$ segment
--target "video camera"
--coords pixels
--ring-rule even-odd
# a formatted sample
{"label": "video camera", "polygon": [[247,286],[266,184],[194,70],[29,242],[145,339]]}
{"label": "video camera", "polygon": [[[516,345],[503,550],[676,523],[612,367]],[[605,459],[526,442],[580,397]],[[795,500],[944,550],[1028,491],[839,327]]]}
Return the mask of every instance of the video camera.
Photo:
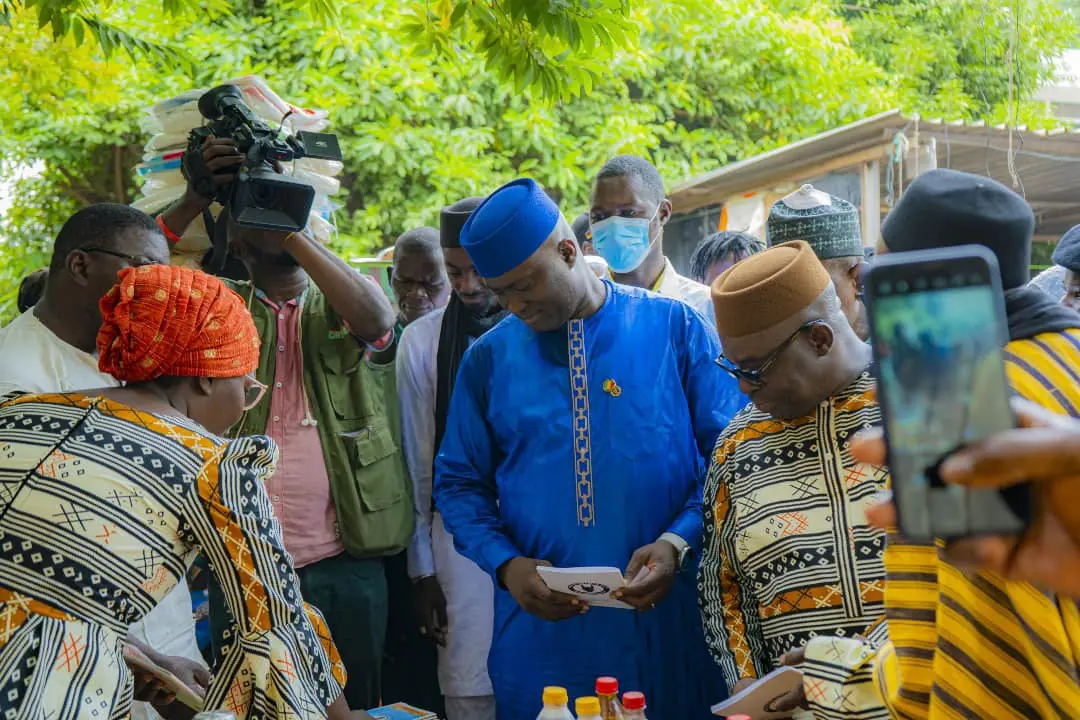
{"label": "video camera", "polygon": [[[337,138],[333,134],[302,131],[296,135],[282,135],[280,126],[276,131],[256,117],[244,102],[241,89],[234,85],[221,85],[205,93],[198,101],[199,112],[210,122],[192,130],[189,135],[186,156],[182,167],[185,178],[193,182],[195,191],[206,197],[212,197],[225,208],[211,235],[215,249],[209,266],[219,269],[224,264],[226,245],[224,220],[230,215],[237,225],[288,232],[306,228],[316,192],[309,183],[281,174],[276,164],[306,157],[317,159],[340,161],[342,157]],[[211,175],[202,163],[202,146],[209,136],[232,139],[246,158],[237,169],[228,168],[227,173],[236,172],[236,180],[215,191]],[[203,214],[210,232],[212,221],[208,212]]]}

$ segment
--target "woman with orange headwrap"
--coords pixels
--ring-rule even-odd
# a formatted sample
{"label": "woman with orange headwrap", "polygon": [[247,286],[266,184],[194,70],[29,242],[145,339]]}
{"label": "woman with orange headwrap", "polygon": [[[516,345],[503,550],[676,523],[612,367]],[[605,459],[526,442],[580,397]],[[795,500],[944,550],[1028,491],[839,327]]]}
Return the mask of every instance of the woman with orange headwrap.
{"label": "woman with orange headwrap", "polygon": [[305,612],[298,582],[262,482],[273,470],[278,452],[270,440],[258,436],[228,441],[219,436],[260,400],[264,389],[251,375],[258,363],[259,338],[242,300],[217,279],[197,271],[167,265],[124,269],[117,284],[101,302],[103,325],[98,337],[99,367],[127,384],[123,387],[61,395],[13,396],[0,401],[0,711],[0,717],[72,719],[128,717],[133,681],[122,658],[127,627],[147,613],[182,576],[196,551],[206,555],[226,594],[235,623],[231,645],[206,693],[205,708],[230,710],[242,718],[320,718],[346,710],[340,697],[344,678],[337,653],[317,612]]}

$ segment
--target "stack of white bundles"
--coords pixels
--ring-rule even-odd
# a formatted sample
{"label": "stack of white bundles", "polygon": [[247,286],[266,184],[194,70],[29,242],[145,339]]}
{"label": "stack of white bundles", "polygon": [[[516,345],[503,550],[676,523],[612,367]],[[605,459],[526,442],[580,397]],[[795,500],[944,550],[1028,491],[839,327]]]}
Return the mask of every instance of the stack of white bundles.
{"label": "stack of white bundles", "polygon": [[[198,109],[198,100],[209,88],[190,90],[148,108],[140,126],[152,136],[145,146],[142,161],[133,168],[143,181],[141,195],[132,206],[154,215],[165,210],[184,194],[186,183],[180,167],[190,131],[206,122]],[[250,75],[225,82],[240,87],[246,104],[256,116],[271,127],[281,126],[283,133],[294,134],[302,131],[323,132],[329,124],[326,111],[301,108],[282,99],[258,76]],[[283,165],[284,172],[310,183],[316,191],[308,228],[321,242],[327,242],[337,230],[332,215],[341,206],[330,199],[340,191],[338,176],[344,167],[341,162],[301,158]],[[203,222],[197,219],[185,232],[175,249],[180,263],[195,263],[211,245]],[[222,207],[215,202],[210,208],[216,218]]]}

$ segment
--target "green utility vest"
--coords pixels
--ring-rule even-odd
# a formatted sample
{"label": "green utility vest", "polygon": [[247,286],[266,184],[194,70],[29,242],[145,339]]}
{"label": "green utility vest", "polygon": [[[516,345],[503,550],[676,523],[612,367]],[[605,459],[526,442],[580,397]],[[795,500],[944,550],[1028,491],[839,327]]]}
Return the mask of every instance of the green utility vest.
{"label": "green utility vest", "polygon": [[[307,289],[301,312],[301,336],[304,382],[311,412],[317,424],[343,545],[350,554],[361,558],[388,555],[406,548],[414,528],[413,502],[400,444],[400,412],[397,400],[394,364],[376,365],[365,358],[365,348],[351,335],[314,282]],[[234,426],[233,435],[264,435],[269,418],[278,346],[276,312],[254,297],[251,283],[229,283],[247,302],[262,342],[257,378],[269,387],[265,397]],[[288,462],[305,462],[290,457]]]}

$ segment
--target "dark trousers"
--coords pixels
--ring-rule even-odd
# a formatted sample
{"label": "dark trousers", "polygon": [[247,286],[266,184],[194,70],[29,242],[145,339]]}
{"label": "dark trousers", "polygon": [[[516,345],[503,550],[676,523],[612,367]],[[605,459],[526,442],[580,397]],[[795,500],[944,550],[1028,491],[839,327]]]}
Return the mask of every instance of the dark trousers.
{"label": "dark trousers", "polygon": [[[304,600],[323,614],[348,674],[344,695],[351,709],[370,709],[380,705],[383,654],[387,631],[388,599],[386,576],[382,559],[357,559],[345,552],[296,570]],[[232,620],[217,582],[212,578],[209,588],[214,659],[220,658]]]}
{"label": "dark trousers", "polygon": [[438,680],[438,655],[434,640],[420,634],[412,606],[412,583],[408,575],[405,551],[385,559],[386,571],[390,602],[389,617],[383,668],[382,691],[384,703],[404,702],[445,717],[445,707]]}

